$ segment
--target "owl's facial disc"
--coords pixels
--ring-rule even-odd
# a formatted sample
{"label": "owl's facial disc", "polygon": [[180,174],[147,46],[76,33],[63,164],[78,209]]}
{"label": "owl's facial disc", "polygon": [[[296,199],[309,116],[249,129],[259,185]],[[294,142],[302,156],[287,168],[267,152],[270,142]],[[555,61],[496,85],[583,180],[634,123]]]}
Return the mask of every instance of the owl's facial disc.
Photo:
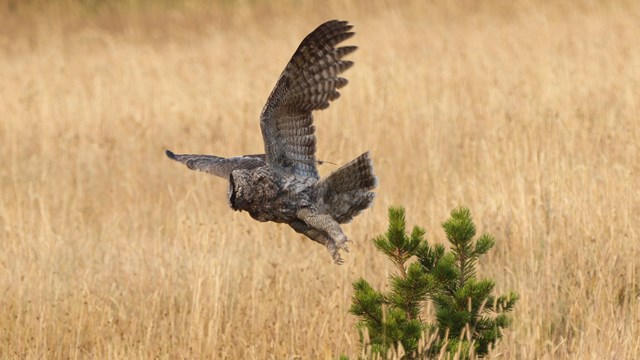
{"label": "owl's facial disc", "polygon": [[232,209],[236,211],[240,210],[237,206],[237,197],[236,188],[233,176],[233,172],[231,175],[230,173],[229,184],[230,184],[229,191],[229,203]]}

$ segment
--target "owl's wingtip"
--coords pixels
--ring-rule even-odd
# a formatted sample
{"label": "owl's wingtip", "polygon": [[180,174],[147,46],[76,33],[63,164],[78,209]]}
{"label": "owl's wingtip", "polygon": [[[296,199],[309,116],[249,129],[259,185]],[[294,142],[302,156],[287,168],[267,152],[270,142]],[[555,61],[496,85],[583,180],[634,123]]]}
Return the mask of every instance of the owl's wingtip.
{"label": "owl's wingtip", "polygon": [[173,160],[177,160],[176,155],[171,151],[167,149],[166,151],[165,149],[165,153],[167,157]]}

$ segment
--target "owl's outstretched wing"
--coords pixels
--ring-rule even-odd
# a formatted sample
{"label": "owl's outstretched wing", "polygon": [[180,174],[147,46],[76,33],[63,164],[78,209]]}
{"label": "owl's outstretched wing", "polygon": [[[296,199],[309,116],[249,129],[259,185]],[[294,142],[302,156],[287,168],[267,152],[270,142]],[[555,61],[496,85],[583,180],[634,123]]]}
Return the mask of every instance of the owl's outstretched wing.
{"label": "owl's outstretched wing", "polygon": [[169,158],[185,164],[189,169],[201,171],[227,179],[232,171],[238,169],[251,169],[265,165],[265,154],[253,155],[247,155],[239,157],[226,158],[210,155],[180,154],[176,154],[166,149],[166,154]]}
{"label": "owl's outstretched wing", "polygon": [[351,37],[355,33],[348,31],[353,27],[345,21],[331,20],[321,25],[307,36],[301,43],[282,73],[262,110],[260,122],[265,148],[267,164],[273,168],[286,172],[318,179],[315,154],[316,142],[312,111],[328,108],[330,103],[341,95],[337,90],[347,84],[347,80],[338,76],[342,72],[351,67],[353,62],[341,59],[356,50],[355,46],[336,47],[336,45]]}

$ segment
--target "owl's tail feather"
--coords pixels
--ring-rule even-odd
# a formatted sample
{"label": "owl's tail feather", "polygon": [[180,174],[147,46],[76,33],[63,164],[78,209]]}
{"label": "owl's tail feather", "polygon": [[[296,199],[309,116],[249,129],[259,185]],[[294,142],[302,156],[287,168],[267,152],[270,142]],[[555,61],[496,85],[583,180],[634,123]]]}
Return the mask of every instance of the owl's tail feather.
{"label": "owl's tail feather", "polygon": [[368,151],[361,155],[332,173],[318,184],[324,205],[326,206],[329,214],[339,223],[344,223],[348,222],[362,211],[370,206],[375,196],[372,190],[377,186],[377,179],[373,171],[373,165]]}

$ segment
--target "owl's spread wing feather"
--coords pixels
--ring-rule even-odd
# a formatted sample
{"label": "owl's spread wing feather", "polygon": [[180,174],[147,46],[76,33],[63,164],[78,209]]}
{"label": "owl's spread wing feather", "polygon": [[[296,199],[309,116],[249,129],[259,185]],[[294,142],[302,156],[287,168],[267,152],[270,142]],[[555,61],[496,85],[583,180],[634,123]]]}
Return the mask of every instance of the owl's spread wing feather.
{"label": "owl's spread wing feather", "polygon": [[176,154],[166,149],[166,154],[169,158],[185,164],[189,169],[201,171],[227,179],[232,171],[238,169],[251,169],[265,165],[265,154],[247,155],[239,157],[226,158],[210,155],[180,154]]}
{"label": "owl's spread wing feather", "polygon": [[318,179],[315,156],[316,146],[315,128],[313,124],[312,111],[328,108],[330,103],[341,95],[337,90],[347,84],[347,80],[337,76],[353,65],[353,62],[341,59],[356,50],[355,46],[336,47],[336,45],[351,37],[355,33],[348,31],[353,27],[345,21],[332,20],[321,25],[304,39],[285,68],[270,95],[263,109],[260,122],[266,153],[266,161],[269,166],[286,172]]}
{"label": "owl's spread wing feather", "polygon": [[350,162],[344,165],[316,184],[316,187],[321,195],[323,204],[325,205],[329,214],[339,223],[346,223],[359,214],[363,210],[369,207],[374,199],[375,195],[372,191],[377,185],[377,179],[374,174],[372,161],[368,151]]}

